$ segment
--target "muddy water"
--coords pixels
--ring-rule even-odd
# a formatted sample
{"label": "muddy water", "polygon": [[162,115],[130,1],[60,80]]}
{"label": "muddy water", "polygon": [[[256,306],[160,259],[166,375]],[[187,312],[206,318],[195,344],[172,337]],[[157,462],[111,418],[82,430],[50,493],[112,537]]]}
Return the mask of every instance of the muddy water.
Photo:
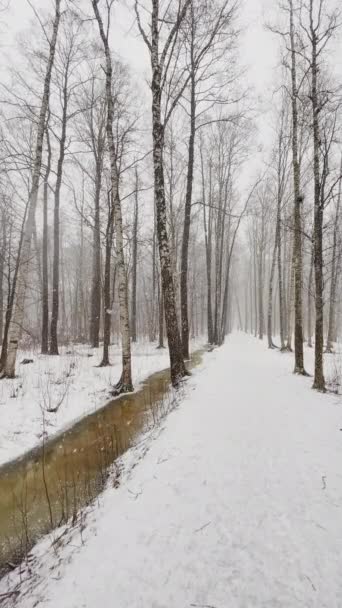
{"label": "muddy water", "polygon": [[[0,468],[0,575],[8,568],[8,564],[17,562],[25,556],[33,545],[42,535],[73,517],[102,491],[108,474],[108,470],[118,457],[136,443],[142,433],[157,424],[168,412],[172,406],[172,398],[169,381],[169,371],[165,370],[152,375],[136,393],[122,396],[110,402],[101,409],[84,418],[59,436],[30,452],[22,458]],[[201,360],[201,352],[197,351],[193,356],[190,367],[199,364]]]}

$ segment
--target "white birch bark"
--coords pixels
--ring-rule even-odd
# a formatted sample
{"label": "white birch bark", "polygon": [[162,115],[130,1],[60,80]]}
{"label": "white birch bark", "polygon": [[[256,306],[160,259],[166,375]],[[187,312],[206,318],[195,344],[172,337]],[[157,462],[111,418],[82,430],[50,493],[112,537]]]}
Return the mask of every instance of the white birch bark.
{"label": "white birch bark", "polygon": [[119,178],[116,149],[113,133],[113,120],[114,110],[112,88],[112,63],[108,39],[104,29],[102,18],[99,11],[97,0],[92,0],[92,4],[104,49],[106,65],[105,71],[106,75],[107,122],[107,137],[110,161],[111,173],[111,182],[114,205],[115,244],[116,256],[116,262],[118,277],[118,285],[120,324],[122,347],[122,372],[121,377],[115,388],[115,393],[129,392],[133,390],[131,367],[131,349],[128,305],[128,292],[127,277],[125,265],[122,214],[119,187]]}

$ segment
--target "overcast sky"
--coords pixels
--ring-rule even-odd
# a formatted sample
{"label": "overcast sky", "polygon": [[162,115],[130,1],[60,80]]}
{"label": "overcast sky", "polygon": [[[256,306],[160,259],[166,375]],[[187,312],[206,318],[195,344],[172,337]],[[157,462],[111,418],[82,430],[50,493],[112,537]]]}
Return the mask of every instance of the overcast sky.
{"label": "overcast sky", "polygon": [[[255,87],[257,96],[267,97],[271,91],[276,75],[276,68],[279,58],[279,44],[277,40],[265,27],[265,23],[277,20],[277,0],[241,0],[241,22],[243,29],[240,45],[241,51],[241,64],[248,67],[248,82]],[[113,21],[113,29],[112,46],[131,66],[133,72],[140,76],[149,72],[149,66],[146,51],[134,25],[134,11],[132,7],[132,0],[118,0]],[[2,20],[2,42],[9,51],[13,46],[16,32],[28,27],[33,15],[32,10],[27,0],[9,0],[10,6],[8,13]],[[338,72],[342,77],[342,48],[341,43],[336,46],[334,61]],[[52,0],[31,0],[32,4],[38,8],[52,4]],[[335,4],[335,0],[330,1]]]}
{"label": "overcast sky", "polygon": [[[244,31],[241,42],[241,62],[251,68],[249,72],[249,79],[261,92],[265,85],[269,84],[272,77],[272,70],[277,59],[277,50],[272,42],[272,37],[264,28],[264,23],[270,13],[270,7],[274,6],[274,0],[242,0],[241,14]],[[134,14],[129,1],[125,3],[118,2],[115,12],[115,26],[112,43],[113,47],[119,52],[123,59],[129,62],[134,71],[141,74],[148,69],[147,58],[144,46],[139,37],[134,26]],[[10,0],[10,7],[8,13],[3,19],[5,23],[2,29],[6,29],[5,43],[8,50],[13,46],[16,31],[17,32],[28,27],[30,21],[33,17],[32,10],[26,0]],[[50,0],[31,0],[35,7],[46,7]]]}
{"label": "overcast sky", "polygon": [[[275,24],[279,13],[277,0],[241,0],[240,21],[242,32],[240,43],[240,63],[247,68],[246,81],[250,85],[252,104],[258,113],[257,121],[259,128],[258,140],[265,152],[269,152],[272,135],[271,119],[272,113],[272,106],[275,102],[272,95],[279,83],[279,39],[268,31],[265,26],[266,22]],[[113,17],[112,40],[112,47],[131,68],[133,79],[136,77],[139,84],[143,84],[144,77],[149,75],[150,69],[147,52],[135,26],[135,17],[133,7],[133,0],[118,0]],[[16,33],[27,28],[33,18],[33,12],[27,0],[10,0],[10,7],[8,13],[2,20],[2,42],[5,52],[9,53],[15,61],[13,52]],[[342,47],[340,43],[335,45],[335,50],[333,62],[342,81]],[[48,4],[52,4],[52,0],[30,0],[38,8],[46,8]],[[85,0],[82,6],[86,6]]]}

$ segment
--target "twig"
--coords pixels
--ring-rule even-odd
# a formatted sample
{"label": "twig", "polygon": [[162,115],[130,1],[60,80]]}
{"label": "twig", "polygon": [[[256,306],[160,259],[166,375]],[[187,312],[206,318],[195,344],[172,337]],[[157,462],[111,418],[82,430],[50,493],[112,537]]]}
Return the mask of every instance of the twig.
{"label": "twig", "polygon": [[309,576],[305,575],[304,575],[305,577],[310,583],[314,591],[316,591],[316,588]]}
{"label": "twig", "polygon": [[201,531],[207,527],[211,524],[211,521],[208,522],[199,528],[194,530],[195,533],[196,531],[196,533]]}
{"label": "twig", "polygon": [[137,493],[134,492],[129,489],[128,488],[128,492],[134,496],[134,500],[136,500],[142,493],[142,491],[141,491]]}
{"label": "twig", "polygon": [[13,590],[15,591],[10,591],[5,593],[1,593],[0,596],[0,598],[5,599],[14,595],[17,595],[21,592],[18,590]]}
{"label": "twig", "polygon": [[170,459],[166,457],[162,459],[158,459],[157,463],[158,465],[168,461]]}
{"label": "twig", "polygon": [[213,605],[201,604],[195,604],[194,603],[190,604],[191,607],[198,608],[218,608]]}

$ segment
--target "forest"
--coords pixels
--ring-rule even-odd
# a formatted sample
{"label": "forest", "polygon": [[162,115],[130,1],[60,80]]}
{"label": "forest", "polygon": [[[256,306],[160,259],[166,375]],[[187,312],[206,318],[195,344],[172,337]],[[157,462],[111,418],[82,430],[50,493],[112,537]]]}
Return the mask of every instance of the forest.
{"label": "forest", "polygon": [[[342,558],[335,542],[342,525],[330,508],[342,505],[341,475],[337,463],[341,456],[341,432],[342,335],[342,10],[333,0],[0,0],[0,347],[0,536],[0,606],[71,606],[111,605],[109,587],[120,608],[233,607],[342,607],[342,587],[337,572]],[[76,529],[88,551],[56,578],[71,592],[60,604],[60,583],[53,583],[49,597],[42,591],[51,571],[68,560]],[[45,565],[39,541],[48,532],[54,536],[62,523],[69,531],[60,562],[51,548]],[[180,544],[176,561],[158,564],[172,538],[172,526],[164,511],[170,503],[175,507]],[[91,416],[96,420],[96,435],[68,447],[65,433]],[[227,558],[227,542],[251,582],[242,590],[243,575],[221,575],[216,570]],[[305,518],[330,526],[325,549],[321,538],[302,532]],[[96,513],[97,544],[82,519],[103,492],[103,505]],[[101,554],[101,537],[106,557],[101,590],[88,580]],[[168,487],[151,490],[154,462],[165,464]],[[137,594],[117,581],[131,572],[138,582],[141,567],[150,583],[139,581]],[[64,445],[64,472],[51,479],[59,437]],[[258,537],[247,556],[239,554],[256,533],[258,516],[264,522],[266,541]],[[147,535],[148,520],[139,519],[144,510],[155,512],[155,542]],[[224,541],[219,526],[235,522],[235,538]],[[113,544],[122,528],[130,539],[110,552],[109,528]],[[67,459],[94,445],[86,464]],[[232,503],[226,516],[224,487],[232,483]],[[110,423],[100,419],[108,401],[114,404]],[[317,469],[319,492],[331,502],[319,502],[312,479]],[[204,500],[204,520],[190,524]],[[214,493],[222,492],[222,507],[211,503]],[[155,443],[140,453],[138,446],[152,437]],[[171,466],[178,443],[182,462]],[[210,485],[201,495],[201,471]],[[230,477],[231,462],[244,477]],[[234,519],[245,508],[245,527]],[[83,466],[87,481],[74,481]],[[218,553],[209,568],[207,561],[216,546]],[[119,511],[112,530],[110,509]],[[119,575],[111,581],[111,558]],[[37,500],[44,503],[44,515],[36,512]],[[299,573],[289,555],[298,553]],[[291,469],[303,492],[292,486]],[[287,591],[282,587],[288,569],[290,580]],[[197,545],[207,532],[209,546]],[[279,548],[279,565],[270,537]],[[320,552],[328,565],[316,564]],[[259,562],[260,581],[252,568]],[[291,495],[296,514],[291,522]],[[89,460],[97,462],[94,478]],[[278,523],[269,523],[269,509]],[[196,539],[186,538],[192,526]],[[168,582],[163,596],[162,578]]]}
{"label": "forest", "polygon": [[145,8],[135,4],[135,24],[147,50],[152,72],[144,86],[150,88],[153,109],[148,109],[148,91],[137,91],[129,65],[116,55],[113,38],[114,2],[56,3],[54,14],[31,7],[33,23],[17,40],[20,67],[6,66],[1,98],[1,248],[0,293],[1,375],[14,378],[19,344],[40,344],[41,354],[58,355],[60,347],[76,341],[103,347],[101,366],[110,365],[109,347],[113,339],[121,339],[122,371],[116,386],[118,393],[133,389],[130,343],[141,337],[169,348],[173,384],[186,373],[190,336],[207,335],[207,343],[219,346],[234,325],[263,339],[266,333],[270,349],[278,335],[280,350],[295,350],[295,373],[304,374],[303,341],[315,348],[314,388],[324,391],[323,352],[331,352],[341,324],[340,128],[341,82],[337,81],[331,59],[334,40],[338,37],[339,17],[324,1],[282,6],[278,24],[267,24],[270,31],[279,35],[280,57],[271,113],[272,131],[268,154],[254,164],[257,122],[253,99],[245,84],[239,54],[239,5],[237,1],[161,6],[153,4],[148,22]]}

